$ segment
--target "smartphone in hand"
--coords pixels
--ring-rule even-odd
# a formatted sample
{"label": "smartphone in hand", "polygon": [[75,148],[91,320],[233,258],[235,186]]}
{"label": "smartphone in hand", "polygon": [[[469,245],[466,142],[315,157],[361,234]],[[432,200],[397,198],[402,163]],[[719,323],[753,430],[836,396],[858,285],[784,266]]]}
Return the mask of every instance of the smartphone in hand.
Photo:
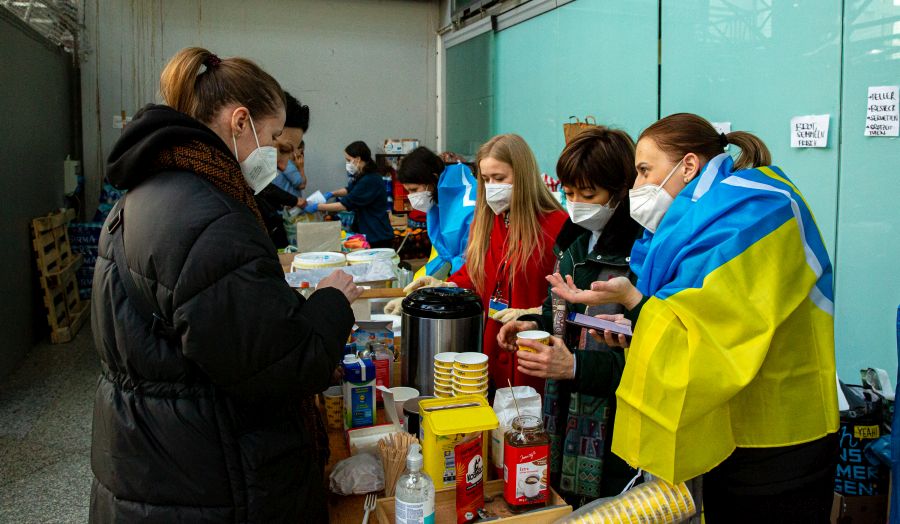
{"label": "smartphone in hand", "polygon": [[574,325],[595,330],[601,333],[607,330],[617,334],[621,334],[628,338],[632,338],[632,330],[630,326],[624,325],[609,321],[578,313],[568,313],[567,322]]}

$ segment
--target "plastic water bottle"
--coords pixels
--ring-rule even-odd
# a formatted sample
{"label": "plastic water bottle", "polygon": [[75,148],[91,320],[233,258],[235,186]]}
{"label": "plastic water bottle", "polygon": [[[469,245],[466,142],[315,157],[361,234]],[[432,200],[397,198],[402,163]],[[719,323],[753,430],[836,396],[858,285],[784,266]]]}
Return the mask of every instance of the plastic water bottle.
{"label": "plastic water bottle", "polygon": [[433,480],[422,470],[423,464],[423,458],[420,444],[412,444],[409,450],[406,463],[407,472],[398,479],[395,491],[395,524],[435,524],[435,490]]}

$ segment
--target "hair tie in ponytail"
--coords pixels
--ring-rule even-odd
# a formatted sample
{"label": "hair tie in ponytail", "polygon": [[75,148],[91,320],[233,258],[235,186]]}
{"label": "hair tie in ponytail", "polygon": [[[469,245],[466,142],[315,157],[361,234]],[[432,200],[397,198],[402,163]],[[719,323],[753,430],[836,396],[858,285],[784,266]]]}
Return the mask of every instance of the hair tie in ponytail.
{"label": "hair tie in ponytail", "polygon": [[213,68],[221,64],[221,60],[216,54],[210,53],[202,63],[208,68]]}
{"label": "hair tie in ponytail", "polygon": [[719,138],[720,144],[723,150],[724,149],[729,145],[729,143],[728,139],[725,133],[720,133]]}

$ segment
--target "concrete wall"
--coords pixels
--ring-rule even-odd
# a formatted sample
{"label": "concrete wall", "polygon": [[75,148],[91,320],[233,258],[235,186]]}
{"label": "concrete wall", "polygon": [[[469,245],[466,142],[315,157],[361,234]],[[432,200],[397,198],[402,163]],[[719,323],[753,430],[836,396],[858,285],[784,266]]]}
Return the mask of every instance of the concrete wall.
{"label": "concrete wall", "polygon": [[435,113],[435,37],[439,15],[438,1],[392,0],[275,0],[269,1],[203,0],[120,2],[85,0],[87,57],[82,76],[85,164],[88,210],[95,208],[101,182],[104,160],[121,131],[112,128],[112,116],[124,110],[130,114],[147,102],[158,101],[158,76],[168,58],[183,46],[203,46],[224,57],[238,55],[254,59],[311,109],[311,126],[307,138],[307,173],[310,178],[309,189],[334,189],[345,180],[342,149],[353,140],[365,140],[376,153],[386,137],[417,137],[425,145],[434,146],[436,132]]}
{"label": "concrete wall", "polygon": [[5,9],[0,9],[0,111],[4,123],[0,130],[0,163],[3,167],[0,186],[3,203],[0,207],[0,244],[3,252],[0,258],[0,368],[0,381],[16,366],[24,354],[47,330],[46,314],[40,295],[31,241],[30,219],[47,213],[63,205],[63,161],[68,153],[75,157],[72,123],[75,119],[72,104],[72,91],[75,75],[70,56],[51,46],[38,34]]}

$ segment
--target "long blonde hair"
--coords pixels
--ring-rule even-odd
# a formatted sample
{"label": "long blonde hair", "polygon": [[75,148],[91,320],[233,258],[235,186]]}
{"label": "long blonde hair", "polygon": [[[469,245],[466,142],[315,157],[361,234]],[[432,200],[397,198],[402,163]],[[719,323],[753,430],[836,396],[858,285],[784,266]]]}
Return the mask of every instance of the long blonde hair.
{"label": "long blonde hair", "polygon": [[509,221],[508,254],[509,276],[524,271],[529,258],[543,253],[545,246],[540,219],[546,213],[562,209],[542,181],[535,156],[523,138],[515,134],[505,134],[494,137],[480,147],[476,157],[476,168],[478,181],[476,210],[466,252],[466,261],[469,275],[479,292],[483,292],[485,281],[485,261],[490,245],[495,214],[486,201],[485,183],[480,176],[481,160],[491,158],[511,166],[514,174],[510,206],[508,213]]}

